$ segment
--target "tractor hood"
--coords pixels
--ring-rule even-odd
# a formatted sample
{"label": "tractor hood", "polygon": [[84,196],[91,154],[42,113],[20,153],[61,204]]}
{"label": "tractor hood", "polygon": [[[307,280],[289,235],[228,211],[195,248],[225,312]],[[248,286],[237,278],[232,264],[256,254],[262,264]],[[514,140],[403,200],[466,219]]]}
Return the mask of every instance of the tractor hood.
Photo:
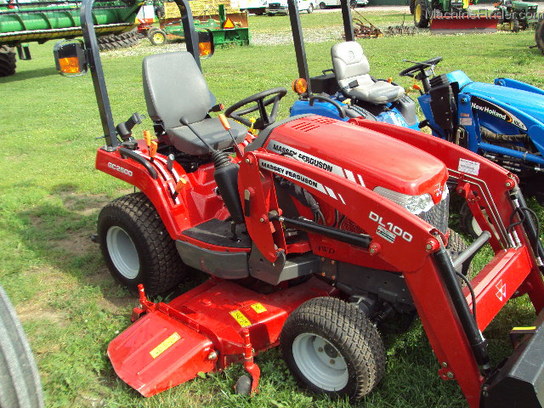
{"label": "tractor hood", "polygon": [[404,194],[415,196],[429,193],[435,203],[440,200],[447,177],[447,170],[444,163],[429,154],[401,141],[392,138],[383,133],[369,130],[349,123],[315,115],[311,115],[288,121],[273,128],[263,145],[269,151],[292,156],[296,159],[326,170],[372,190],[378,186]]}
{"label": "tractor hood", "polygon": [[544,122],[544,97],[535,93],[513,88],[484,83],[472,82],[462,88],[461,92],[475,96],[499,106],[506,110],[510,107],[514,108],[539,121]]}

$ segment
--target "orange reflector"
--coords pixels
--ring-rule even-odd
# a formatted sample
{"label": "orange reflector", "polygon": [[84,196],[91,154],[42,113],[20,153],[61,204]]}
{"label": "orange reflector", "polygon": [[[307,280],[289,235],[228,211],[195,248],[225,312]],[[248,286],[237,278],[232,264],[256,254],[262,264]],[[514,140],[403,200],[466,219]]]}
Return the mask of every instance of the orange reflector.
{"label": "orange reflector", "polygon": [[423,89],[417,84],[413,84],[412,87],[412,89],[420,91]]}
{"label": "orange reflector", "polygon": [[213,54],[213,50],[212,43],[210,42],[200,42],[199,45],[199,55],[203,57]]}
{"label": "orange reflector", "polygon": [[302,78],[297,78],[299,79],[294,80],[292,84],[292,88],[294,92],[300,95],[306,93],[308,89],[306,79]]}
{"label": "orange reflector", "polygon": [[69,74],[76,74],[81,72],[80,69],[79,61],[77,57],[69,57],[67,58],[61,58],[58,60],[60,69],[62,73]]}
{"label": "orange reflector", "polygon": [[387,80],[388,83],[392,83],[393,82],[393,78],[392,77],[388,77]]}
{"label": "orange reflector", "polygon": [[230,29],[235,28],[235,26],[233,22],[230,18],[227,18],[223,26],[224,29]]}

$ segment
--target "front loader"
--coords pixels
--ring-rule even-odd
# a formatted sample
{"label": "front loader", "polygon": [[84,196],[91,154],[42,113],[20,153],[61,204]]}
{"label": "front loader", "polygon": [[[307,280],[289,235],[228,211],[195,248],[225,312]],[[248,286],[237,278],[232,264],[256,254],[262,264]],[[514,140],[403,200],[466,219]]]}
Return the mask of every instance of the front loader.
{"label": "front loader", "polygon": [[[115,127],[90,13],[94,0],[84,0],[82,10],[86,53],[74,42],[58,49],[59,68],[77,71],[90,67],[106,142],[97,152],[96,168],[134,186],[137,192],[120,198],[105,206],[99,215],[97,240],[113,277],[139,294],[140,305],[133,310],[133,324],[110,343],[107,351],[116,373],[129,385],[147,397],[187,381],[204,372],[220,371],[232,363],[242,363],[248,374],[236,383],[237,392],[256,392],[261,374],[255,356],[279,344],[286,362],[298,382],[315,392],[358,399],[370,393],[385,375],[385,350],[378,328],[381,323],[400,314],[418,314],[437,359],[441,379],[457,381],[470,407],[541,407],[544,357],[541,345],[544,332],[538,320],[502,365],[491,361],[484,331],[510,299],[526,295],[541,318],[544,305],[542,253],[538,229],[519,189],[517,177],[484,158],[441,139],[412,130],[358,118],[346,122],[310,114],[276,121],[279,102],[287,90],[278,87],[250,96],[227,108],[223,115],[201,72],[197,41],[188,1],[179,0],[188,51],[154,55],[143,60],[144,95],[154,131],[137,140],[131,131],[139,120],[138,114]],[[482,227],[483,233],[469,245],[459,245],[458,236],[448,227],[450,196],[460,195]],[[145,294],[166,293],[194,268],[207,273],[211,278],[168,303],[150,301]],[[488,243],[494,258],[475,276],[466,275],[473,256]]]}

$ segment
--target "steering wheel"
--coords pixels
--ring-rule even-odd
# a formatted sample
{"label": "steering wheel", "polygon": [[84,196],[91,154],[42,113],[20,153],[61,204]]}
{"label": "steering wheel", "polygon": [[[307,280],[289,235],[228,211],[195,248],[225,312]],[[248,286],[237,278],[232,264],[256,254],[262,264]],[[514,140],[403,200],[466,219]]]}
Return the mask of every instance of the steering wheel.
{"label": "steering wheel", "polygon": [[[414,65],[406,69],[402,70],[399,74],[399,76],[406,76],[422,80],[425,76],[425,69],[436,66],[443,58],[441,57],[435,57],[422,62],[415,63]],[[418,73],[422,73],[422,77],[418,77]]]}
{"label": "steering wheel", "polygon": [[[261,130],[274,123],[277,113],[279,105],[279,101],[287,94],[287,90],[282,87],[277,87],[250,96],[232,105],[225,110],[225,116],[230,117],[240,122],[249,127],[253,124],[249,121],[251,120],[241,117],[258,110],[260,116],[252,126],[256,129]],[[265,107],[271,104],[273,104],[270,114],[269,115]],[[241,108],[251,103],[255,103],[255,105],[242,109]]]}

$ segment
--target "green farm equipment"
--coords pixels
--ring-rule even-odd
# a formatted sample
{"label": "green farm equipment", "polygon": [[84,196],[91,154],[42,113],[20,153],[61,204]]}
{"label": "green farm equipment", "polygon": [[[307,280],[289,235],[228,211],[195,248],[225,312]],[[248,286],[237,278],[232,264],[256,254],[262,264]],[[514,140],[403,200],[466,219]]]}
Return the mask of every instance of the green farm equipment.
{"label": "green farm equipment", "polygon": [[451,32],[471,32],[475,31],[484,32],[489,32],[496,31],[499,18],[500,17],[483,12],[473,12],[469,11],[469,6],[478,2],[476,0],[410,0],[410,10],[414,17],[414,23],[416,27],[423,28],[430,27],[431,31],[436,33]]}
{"label": "green farm equipment", "polygon": [[498,26],[501,30],[517,32],[518,31],[536,27],[538,20],[538,4],[523,1],[511,0],[502,0],[501,2],[495,4],[496,8],[493,14],[498,16],[500,20]]}
{"label": "green farm equipment", "polygon": [[[244,45],[249,45],[250,37],[248,23],[247,12],[241,12],[230,9],[228,13],[224,4],[219,4],[215,11],[211,13],[207,9],[200,12],[197,11],[193,17],[196,31],[209,31],[213,37],[214,46],[220,46],[229,44]],[[163,2],[164,16],[159,18],[160,28],[147,24],[140,24],[139,30],[146,32],[147,36],[153,45],[162,45],[168,40],[180,40],[184,39],[184,33],[179,10],[174,2]]]}
{"label": "green farm equipment", "polygon": [[[61,1],[22,2],[18,0],[10,0],[0,5],[0,76],[7,76],[15,73],[16,67],[15,48],[17,48],[19,59],[27,60],[31,58],[30,50],[27,43],[32,42],[43,43],[52,39],[69,39],[82,35],[79,13],[81,2],[72,0]],[[93,12],[93,17],[99,38],[100,49],[109,49],[132,45],[137,41],[137,32],[132,30],[135,26],[136,16],[143,2],[139,0],[125,0],[103,1],[98,0]]]}

